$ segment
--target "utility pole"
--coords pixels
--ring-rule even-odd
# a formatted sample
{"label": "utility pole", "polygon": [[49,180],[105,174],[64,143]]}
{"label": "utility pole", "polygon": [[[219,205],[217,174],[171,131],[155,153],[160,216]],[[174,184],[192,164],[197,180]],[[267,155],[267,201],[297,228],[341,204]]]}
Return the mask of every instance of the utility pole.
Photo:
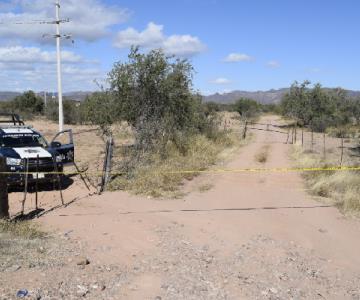
{"label": "utility pole", "polygon": [[[59,131],[63,131],[63,108],[62,89],[61,66],[61,59],[60,38],[71,39],[71,35],[60,35],[60,24],[71,21],[68,19],[60,19],[60,0],[56,0],[55,6],[56,12],[55,10],[56,18],[54,21],[42,20],[35,20],[14,22],[9,24],[23,25],[28,24],[56,24],[56,34],[50,36],[56,39],[56,47],[57,69],[57,78],[58,92],[59,114]],[[43,38],[50,35],[44,33]],[[5,24],[4,22],[0,22],[0,25]],[[45,106],[46,104],[46,93],[45,95]],[[71,43],[74,43],[73,39]]]}
{"label": "utility pole", "polygon": [[56,41],[57,63],[57,76],[58,94],[59,116],[59,132],[63,131],[63,109],[62,88],[61,67],[61,60],[60,41],[61,37],[60,32],[60,22],[61,24],[59,9],[60,11],[60,0],[57,0],[56,5],[55,3],[56,13],[56,21],[55,19],[56,27]]}
{"label": "utility pole", "polygon": [[45,109],[47,106],[47,93],[48,92],[44,91],[44,103]]}
{"label": "utility pole", "polygon": [[[49,22],[49,24],[55,24],[56,28],[56,34],[51,36],[56,39],[56,50],[57,72],[57,79],[58,95],[59,119],[59,131],[63,131],[64,120],[63,109],[63,104],[62,83],[61,60],[61,55],[60,42],[61,38],[70,39],[71,39],[71,35],[66,34],[61,36],[60,31],[60,24],[62,23],[69,22],[69,19],[60,19],[60,0],[56,0],[55,7],[55,17],[56,17],[55,21]],[[49,36],[46,34],[42,36],[44,37]],[[73,39],[71,43],[74,43]]]}

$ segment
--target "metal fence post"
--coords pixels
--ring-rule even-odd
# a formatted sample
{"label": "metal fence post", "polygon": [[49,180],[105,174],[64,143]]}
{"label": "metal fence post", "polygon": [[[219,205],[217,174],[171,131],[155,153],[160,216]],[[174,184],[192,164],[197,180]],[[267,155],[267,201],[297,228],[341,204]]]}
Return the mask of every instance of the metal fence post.
{"label": "metal fence post", "polygon": [[10,218],[9,217],[9,205],[8,198],[7,179],[7,175],[5,174],[6,170],[6,162],[4,157],[0,157],[0,219]]}

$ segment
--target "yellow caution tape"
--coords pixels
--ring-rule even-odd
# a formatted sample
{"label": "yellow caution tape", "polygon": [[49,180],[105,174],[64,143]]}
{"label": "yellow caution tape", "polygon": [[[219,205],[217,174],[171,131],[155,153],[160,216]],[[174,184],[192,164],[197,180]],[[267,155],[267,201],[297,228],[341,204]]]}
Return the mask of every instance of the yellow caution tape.
{"label": "yellow caution tape", "polygon": [[[252,168],[230,169],[219,169],[197,170],[183,170],[160,172],[163,174],[182,174],[205,173],[235,173],[258,172],[305,172],[328,171],[360,171],[360,166],[333,166],[329,167],[323,167],[291,168]],[[78,172],[38,172],[39,174],[52,175],[77,175],[81,174],[94,175],[102,175],[104,172],[94,171],[82,171]],[[36,175],[36,172],[0,172],[0,174],[7,175],[20,175],[31,174]],[[126,174],[126,172],[112,172],[109,174],[113,176]]]}

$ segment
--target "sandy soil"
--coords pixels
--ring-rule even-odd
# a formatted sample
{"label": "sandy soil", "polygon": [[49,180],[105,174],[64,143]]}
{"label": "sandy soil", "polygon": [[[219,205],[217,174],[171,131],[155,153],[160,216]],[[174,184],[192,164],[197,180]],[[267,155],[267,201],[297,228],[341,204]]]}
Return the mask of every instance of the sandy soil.
{"label": "sandy soil", "polygon": [[[88,196],[88,192],[78,180],[64,192],[66,202],[73,201],[69,206],[50,211],[37,220],[46,227],[66,237],[64,247],[70,243],[76,248],[63,264],[52,269],[33,268],[7,271],[1,274],[0,285],[0,297],[9,297],[18,288],[26,287],[34,299],[75,299],[84,297],[90,299],[360,299],[360,224],[358,220],[346,219],[337,209],[317,202],[306,193],[299,173],[225,173],[199,176],[196,180],[212,182],[213,188],[204,192],[194,192],[180,200],[157,200],[130,195],[125,192],[108,192],[100,196],[96,195]],[[284,143],[287,137],[280,134],[256,131],[252,142],[242,148],[235,158],[226,167],[236,169],[254,167],[291,167],[288,153],[291,146]],[[41,197],[41,207],[52,208],[59,200],[58,193],[50,192]],[[269,145],[269,156],[265,164],[256,162],[255,156],[264,145]],[[91,264],[80,267],[70,258],[85,254]],[[263,117],[262,122],[280,123],[275,117]]]}

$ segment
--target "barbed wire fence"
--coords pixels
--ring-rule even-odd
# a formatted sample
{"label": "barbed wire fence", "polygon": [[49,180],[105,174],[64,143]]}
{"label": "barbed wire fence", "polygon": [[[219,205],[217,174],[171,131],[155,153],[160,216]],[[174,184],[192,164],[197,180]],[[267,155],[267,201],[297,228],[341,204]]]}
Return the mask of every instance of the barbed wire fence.
{"label": "barbed wire fence", "polygon": [[[360,147],[359,136],[350,131],[349,132],[343,131],[340,136],[336,136],[332,133],[321,133],[312,131],[310,128],[300,127],[294,124],[281,124],[263,123],[240,119],[236,120],[229,119],[218,123],[218,127],[224,132],[234,132],[241,139],[246,139],[251,131],[260,131],[269,135],[269,140],[274,139],[273,142],[280,143],[297,145],[303,152],[312,154],[321,159],[326,166],[343,167],[360,166]],[[84,175],[95,191],[94,193],[100,193],[106,189],[106,185],[113,174],[111,172],[111,163],[116,164],[123,159],[124,154],[120,154],[119,148],[124,147],[124,140],[116,135],[110,139],[104,140],[99,129],[95,128],[90,129],[74,131],[75,142],[80,156],[78,156],[80,168],[69,173],[73,176],[80,176],[80,173]],[[283,166],[279,166],[284,172],[289,171]],[[91,154],[86,153],[85,149],[92,149]],[[194,172],[197,170],[182,170],[185,172]],[[7,199],[3,191],[2,199]],[[1,174],[1,178],[5,179],[5,174]],[[82,184],[79,179],[76,184]],[[225,170],[229,173],[233,170]],[[239,171],[234,169],[234,173]],[[5,209],[8,205],[4,204]]]}
{"label": "barbed wire fence", "polygon": [[247,131],[250,130],[266,131],[270,133],[276,133],[286,135],[285,143],[297,145],[302,148],[305,153],[317,155],[321,158],[324,163],[327,163],[341,167],[344,166],[358,166],[360,163],[360,134],[350,130],[349,131],[343,130],[335,132],[316,132],[308,127],[300,127],[295,124],[283,125],[277,125],[269,123],[259,123],[249,121],[245,123],[243,131],[245,137]]}

